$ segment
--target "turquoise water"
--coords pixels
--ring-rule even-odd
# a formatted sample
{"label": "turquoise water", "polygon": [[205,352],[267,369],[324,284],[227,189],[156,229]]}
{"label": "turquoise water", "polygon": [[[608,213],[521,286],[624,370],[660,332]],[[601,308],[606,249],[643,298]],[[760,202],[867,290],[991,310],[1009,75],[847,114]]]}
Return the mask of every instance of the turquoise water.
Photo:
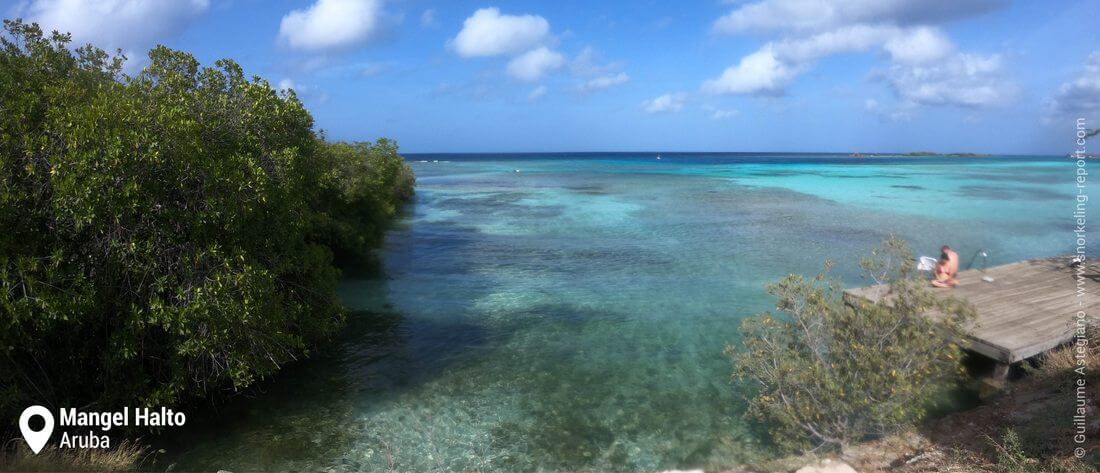
{"label": "turquoise water", "polygon": [[168,442],[165,462],[178,462],[177,469],[384,471],[649,471],[666,468],[734,466],[771,455],[764,435],[746,420],[722,350],[726,342],[736,342],[739,319],[770,307],[763,285],[788,273],[814,273],[827,257],[838,261],[840,275],[851,285],[863,284],[854,269],[858,257],[892,232],[909,240],[919,254],[935,255],[943,242],[958,249],[965,266],[976,251],[987,250],[990,265],[1071,251],[1073,171],[1070,161],[1037,157],[866,159],[827,156],[711,155],[585,155],[410,156],[418,178],[418,197],[385,242],[385,278],[345,280],[341,295],[352,310],[347,331],[336,345],[290,368],[255,393],[220,408],[215,416],[194,415],[192,425]]}

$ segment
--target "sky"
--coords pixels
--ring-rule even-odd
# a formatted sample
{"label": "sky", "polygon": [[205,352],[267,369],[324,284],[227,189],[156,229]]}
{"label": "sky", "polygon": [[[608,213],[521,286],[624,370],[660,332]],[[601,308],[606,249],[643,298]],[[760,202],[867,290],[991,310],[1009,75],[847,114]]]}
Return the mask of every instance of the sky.
{"label": "sky", "polygon": [[1100,1],[1016,2],[1001,0],[755,0],[659,1],[275,0],[0,0],[0,15],[37,22],[45,28],[71,32],[75,41],[126,52],[128,72],[140,71],[148,48],[160,44],[190,52],[206,65],[228,57],[276,87],[294,89],[329,139],[357,141],[386,137],[397,140],[403,152],[714,151],[835,152],[897,152],[922,151],[1015,154],[1063,154],[1072,151],[1077,118],[1086,118],[1089,128],[1100,127]]}

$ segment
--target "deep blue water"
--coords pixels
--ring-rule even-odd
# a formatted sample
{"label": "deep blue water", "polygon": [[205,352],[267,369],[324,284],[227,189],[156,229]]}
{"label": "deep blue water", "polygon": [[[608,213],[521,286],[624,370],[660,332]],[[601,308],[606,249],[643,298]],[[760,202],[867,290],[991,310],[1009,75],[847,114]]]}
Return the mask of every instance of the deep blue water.
{"label": "deep blue water", "polygon": [[393,471],[651,470],[670,468],[733,466],[772,454],[759,431],[744,419],[737,384],[731,382],[723,345],[737,342],[740,319],[771,307],[763,286],[789,273],[813,273],[830,257],[847,284],[863,284],[855,270],[857,259],[892,232],[908,240],[918,254],[933,255],[944,242],[958,249],[966,266],[977,251],[986,250],[989,265],[1071,252],[1074,170],[1069,160],[1054,157],[914,158],[900,157],[857,159],[834,155],[718,154],[625,153],[517,155],[408,155],[418,177],[418,196],[385,242],[385,278],[345,279],[341,294],[353,312],[340,343],[279,375],[256,395],[225,407],[215,423],[196,423],[168,456],[183,469]]}

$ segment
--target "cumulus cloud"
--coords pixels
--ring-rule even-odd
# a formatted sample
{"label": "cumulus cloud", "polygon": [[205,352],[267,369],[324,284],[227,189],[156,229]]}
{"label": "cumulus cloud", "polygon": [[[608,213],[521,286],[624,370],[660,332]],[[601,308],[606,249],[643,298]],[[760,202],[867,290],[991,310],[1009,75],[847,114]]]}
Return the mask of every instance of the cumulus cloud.
{"label": "cumulus cloud", "polygon": [[279,39],[292,48],[313,51],[344,48],[365,42],[376,35],[380,31],[382,23],[382,5],[380,0],[318,0],[307,8],[292,11],[283,17],[280,24]]}
{"label": "cumulus cloud", "polygon": [[[585,47],[571,60],[555,48],[558,39],[552,32],[549,22],[541,16],[532,14],[506,14],[494,7],[478,9],[464,20],[463,27],[447,44],[454,53],[463,58],[494,57],[510,58],[504,70],[510,78],[524,82],[537,82],[554,72],[566,68],[581,81],[575,90],[584,93],[607,89],[628,82],[631,78],[623,71],[620,63],[601,63],[596,52],[590,47]],[[544,95],[545,89],[540,86],[534,90],[529,98],[534,99]]]}
{"label": "cumulus cloud", "polygon": [[899,98],[906,102],[924,105],[952,105],[975,108],[996,106],[1004,103],[1015,94],[1015,89],[1003,78],[1001,58],[997,55],[985,56],[966,54],[956,54],[938,63],[925,65],[894,64],[885,75],[886,81],[891,85]]}
{"label": "cumulus cloud", "polygon": [[191,22],[209,9],[209,0],[37,0],[20,3],[15,10],[15,15],[40,24],[47,31],[53,30],[72,33],[74,41],[79,44],[90,43],[107,50],[122,49],[132,57],[135,52],[140,54],[158,42],[179,33]]}
{"label": "cumulus cloud", "polygon": [[708,80],[703,83],[703,90],[710,93],[723,94],[780,94],[792,79],[802,72],[803,67],[789,65],[778,59],[771,44],[741,59],[739,63],[724,70],[718,78]]}
{"label": "cumulus cloud", "polygon": [[866,50],[890,38],[903,34],[898,28],[869,25],[851,25],[834,30],[820,33],[806,37],[784,40],[774,44],[775,54],[787,63],[802,63],[812,61],[825,56],[842,53]]}
{"label": "cumulus cloud", "polygon": [[463,28],[449,43],[457,54],[464,57],[479,57],[517,54],[540,46],[550,39],[550,24],[545,18],[535,15],[513,15],[501,14],[498,8],[484,8],[478,10],[464,21]]}
{"label": "cumulus cloud", "polygon": [[565,57],[561,54],[553,51],[546,47],[539,47],[516,57],[510,61],[507,67],[507,72],[511,77],[523,81],[531,82],[539,80],[548,72],[562,67],[565,63]]}
{"label": "cumulus cloud", "polygon": [[905,25],[936,23],[964,18],[992,11],[1006,4],[1004,0],[962,0],[929,2],[925,0],[764,0],[741,5],[717,20],[712,27],[715,32],[730,34],[776,30],[800,32],[812,32],[832,29],[855,24],[882,23]]}
{"label": "cumulus cloud", "polygon": [[896,63],[919,65],[943,59],[954,52],[954,45],[936,29],[927,27],[900,28],[893,26],[853,25],[804,37],[771,42],[742,59],[738,64],[728,68],[717,78],[704,82],[703,90],[714,93],[774,95],[782,93],[793,79],[809,70],[815,61],[831,55],[865,51],[879,47]]}
{"label": "cumulus cloud", "polygon": [[647,100],[642,103],[643,110],[650,114],[678,112],[683,109],[685,99],[682,94],[665,94],[650,100]]}
{"label": "cumulus cloud", "polygon": [[941,60],[954,53],[955,48],[953,44],[937,30],[929,27],[919,27],[910,30],[905,34],[896,34],[886,40],[883,48],[891,57],[894,61],[904,64],[926,64]]}
{"label": "cumulus cloud", "polygon": [[[461,57],[467,58],[504,56],[511,58],[507,64],[505,71],[510,78],[525,82],[537,82],[550,73],[566,66],[568,62],[565,56],[552,48],[557,39],[552,35],[549,22],[541,16],[529,14],[518,15],[502,14],[499,9],[494,7],[478,9],[464,21],[463,26],[456,36],[448,41],[448,47]],[[536,88],[531,99],[537,98],[545,93],[545,89]]]}
{"label": "cumulus cloud", "polygon": [[784,34],[781,38],[767,43],[724,70],[720,76],[704,81],[702,89],[709,93],[729,94],[780,95],[799,76],[811,70],[817,61],[832,55],[877,50],[892,63],[882,75],[892,87],[899,99],[913,104],[982,107],[1001,104],[1012,96],[1013,88],[1006,83],[999,55],[984,56],[958,52],[954,44],[935,26],[923,22],[939,22],[966,17],[1000,6],[1001,1],[970,0],[930,5],[912,0],[763,0],[740,6],[716,22],[714,30],[725,33],[776,30]]}
{"label": "cumulus cloud", "polygon": [[607,89],[613,87],[629,82],[630,78],[626,73],[621,72],[616,74],[599,76],[590,79],[584,82],[578,89],[582,92],[590,92]]}
{"label": "cumulus cloud", "polygon": [[1062,84],[1050,104],[1051,113],[1058,117],[1100,119],[1100,50],[1090,53],[1079,77],[1072,81]]}

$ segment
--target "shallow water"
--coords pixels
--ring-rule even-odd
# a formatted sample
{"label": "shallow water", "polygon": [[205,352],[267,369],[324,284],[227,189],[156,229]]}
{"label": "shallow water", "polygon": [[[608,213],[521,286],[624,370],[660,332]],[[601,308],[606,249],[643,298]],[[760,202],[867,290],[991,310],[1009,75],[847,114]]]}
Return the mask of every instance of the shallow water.
{"label": "shallow water", "polygon": [[205,422],[200,415],[168,442],[164,463],[178,462],[176,469],[395,471],[655,470],[659,468],[737,465],[771,454],[760,431],[745,421],[722,347],[737,340],[739,319],[770,307],[763,285],[789,273],[813,273],[827,257],[838,261],[839,273],[850,285],[862,284],[854,267],[858,257],[892,232],[908,239],[919,254],[935,255],[943,242],[958,249],[965,267],[979,249],[989,252],[988,265],[1070,252],[1072,243],[1073,166],[1067,159],[1037,157],[864,159],[819,155],[688,155],[595,154],[589,155],[413,155],[419,193],[408,214],[388,236],[384,251],[386,278],[344,281],[341,296],[352,310],[348,328],[338,344],[287,370],[251,398],[234,401]]}

